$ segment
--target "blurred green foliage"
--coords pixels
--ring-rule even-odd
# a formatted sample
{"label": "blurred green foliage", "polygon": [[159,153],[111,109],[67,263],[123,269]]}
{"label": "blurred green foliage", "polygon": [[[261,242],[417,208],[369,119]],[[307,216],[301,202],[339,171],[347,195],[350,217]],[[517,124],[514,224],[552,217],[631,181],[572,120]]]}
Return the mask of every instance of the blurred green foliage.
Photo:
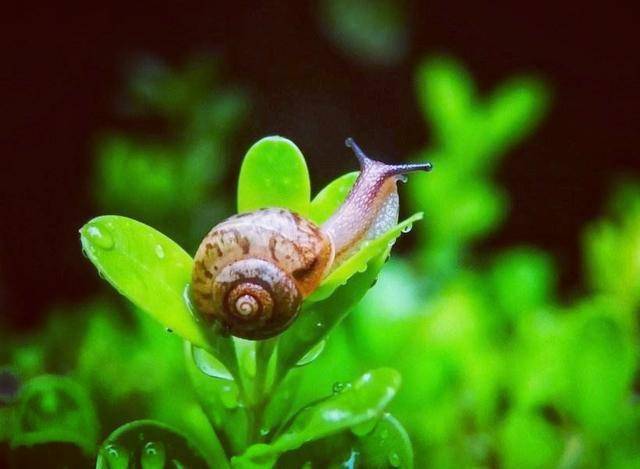
{"label": "blurred green foliage", "polygon": [[[410,467],[414,458],[416,467],[597,468],[640,467],[640,410],[637,403],[638,341],[637,311],[640,295],[640,185],[629,181],[615,190],[606,216],[586,227],[582,241],[587,282],[581,297],[562,299],[557,288],[557,269],[551,256],[533,247],[517,246],[479,261],[473,245],[494,233],[507,214],[508,196],[491,178],[503,157],[536,127],[548,105],[548,92],[540,82],[529,77],[511,79],[486,98],[478,98],[471,76],[451,58],[436,58],[421,65],[416,78],[418,101],[433,134],[433,146],[412,157],[436,163],[431,176],[416,175],[408,189],[411,208],[425,212],[425,221],[415,226],[416,249],[403,258],[395,257],[383,266],[378,282],[340,325],[310,342],[324,344],[314,361],[290,371],[266,408],[264,436],[274,443],[254,445],[234,462],[261,465],[275,460],[279,466],[314,467]],[[22,338],[1,333],[2,388],[0,392],[0,455],[17,464],[55,456],[81,462],[103,440],[101,459],[130,427],[117,428],[134,420],[153,419],[142,443],[123,452],[146,460],[149,467],[161,467],[169,454],[204,458],[223,467],[229,454],[241,454],[249,447],[247,414],[238,406],[240,390],[234,381],[205,376],[180,338],[117,299],[109,298],[53,313],[44,328]],[[213,65],[200,61],[177,72],[149,63],[131,81],[134,111],[161,116],[176,135],[166,143],[113,134],[100,142],[95,195],[105,207],[163,227],[190,246],[226,212],[211,201],[230,208],[232,195],[210,190],[224,177],[229,140],[247,103],[239,94],[222,92]],[[365,425],[340,410],[341,400],[359,402],[359,391],[375,396],[362,402],[389,402],[379,390],[388,387],[396,396],[380,419]],[[333,208],[335,197],[320,194],[308,210],[318,222]],[[330,298],[337,323],[346,316],[339,292]],[[326,190],[344,194],[354,178],[350,174]],[[268,357],[268,340],[252,352]],[[379,379],[369,389],[366,385],[368,369]],[[127,462],[117,458],[107,467],[126,467]],[[360,277],[364,291],[374,278]],[[23,384],[16,396],[13,377]],[[327,421],[325,411],[341,417]],[[42,428],[41,439],[29,436]]]}
{"label": "blurred green foliage", "polygon": [[140,61],[129,78],[127,107],[129,116],[149,130],[143,135],[118,132],[107,133],[100,138],[97,147],[96,189],[94,195],[105,210],[131,216],[160,227],[182,243],[193,246],[212,221],[222,218],[230,212],[229,198],[223,194],[222,185],[230,155],[228,151],[231,139],[248,112],[248,99],[241,90],[223,86],[217,62],[206,55],[190,58],[181,69],[174,69],[157,60],[150,58]]}
{"label": "blurred green foliage", "polygon": [[391,65],[399,62],[407,54],[409,43],[409,35],[407,2],[403,0],[371,0],[364,2],[357,0],[323,0],[318,3],[318,16],[326,35],[343,52],[355,60],[371,64],[382,65]]}
{"label": "blurred green foliage", "polygon": [[413,205],[425,211],[426,222],[417,226],[420,241],[413,255],[382,271],[378,285],[364,298],[346,326],[359,360],[370,365],[383,363],[397,367],[403,375],[403,387],[390,409],[407,427],[413,441],[417,467],[560,467],[635,467],[640,460],[639,432],[640,423],[634,387],[637,370],[638,343],[636,314],[639,273],[637,266],[640,191],[633,185],[626,185],[614,195],[611,211],[612,220],[603,220],[588,228],[585,237],[586,266],[591,288],[585,296],[568,304],[558,299],[555,267],[550,256],[533,248],[518,247],[499,253],[483,265],[468,262],[473,253],[473,244],[496,229],[506,213],[507,197],[490,178],[499,158],[533,128],[545,109],[547,94],[540,83],[530,78],[514,79],[499,88],[487,102],[478,101],[468,74],[448,58],[426,62],[418,73],[418,95],[435,135],[434,148],[423,151],[419,157],[433,159],[438,176],[410,186]]}

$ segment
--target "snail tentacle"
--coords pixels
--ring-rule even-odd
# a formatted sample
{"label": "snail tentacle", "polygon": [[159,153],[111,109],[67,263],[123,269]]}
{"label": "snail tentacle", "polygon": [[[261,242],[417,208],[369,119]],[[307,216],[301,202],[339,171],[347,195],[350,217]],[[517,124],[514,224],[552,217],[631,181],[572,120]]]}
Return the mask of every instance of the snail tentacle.
{"label": "snail tentacle", "polygon": [[353,150],[360,163],[361,171],[352,189],[344,202],[329,220],[323,224],[322,229],[329,235],[333,242],[335,251],[334,267],[344,260],[366,240],[378,236],[395,225],[398,221],[399,207],[397,188],[397,183],[406,172],[421,171],[429,171],[433,166],[429,163],[390,165],[369,158],[355,142],[351,137],[345,141],[346,146]]}

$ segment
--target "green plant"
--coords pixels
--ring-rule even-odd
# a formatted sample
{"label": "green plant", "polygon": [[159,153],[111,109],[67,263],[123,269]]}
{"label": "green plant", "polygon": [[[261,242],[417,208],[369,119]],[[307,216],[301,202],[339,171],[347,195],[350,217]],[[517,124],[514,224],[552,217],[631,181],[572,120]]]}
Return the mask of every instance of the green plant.
{"label": "green plant", "polygon": [[[81,228],[82,249],[104,278],[141,309],[151,315],[167,328],[187,341],[187,366],[193,368],[192,360],[196,366],[190,373],[205,412],[219,436],[220,444],[211,443],[218,451],[213,462],[218,464],[230,457],[235,465],[274,464],[281,455],[314,441],[357,427],[366,427],[366,431],[355,429],[359,457],[374,460],[383,456],[410,466],[411,449],[402,426],[392,416],[383,416],[383,411],[398,389],[401,380],[396,371],[383,368],[370,371],[351,384],[336,386],[322,399],[298,409],[290,407],[290,396],[297,382],[288,378],[295,367],[311,362],[319,352],[327,335],[345,316],[371,286],[389,252],[392,242],[421,215],[417,213],[380,236],[366,243],[323,280],[316,292],[305,301],[300,317],[281,336],[261,341],[248,341],[227,336],[206,325],[192,308],[189,299],[189,283],[193,266],[192,258],[169,238],[144,224],[125,217],[113,216],[98,217]],[[245,213],[265,205],[291,209],[316,221],[326,219],[343,200],[354,181],[352,176],[341,177],[325,188],[316,199],[310,200],[309,177],[302,153],[291,141],[278,137],[268,137],[257,142],[248,152],[240,172],[238,210]],[[383,425],[383,430],[375,430],[376,425]]]}
{"label": "green plant", "polygon": [[[531,246],[515,246],[493,253],[477,247],[507,216],[508,198],[492,177],[502,157],[539,122],[548,100],[544,85],[529,77],[512,79],[487,98],[478,98],[471,76],[453,59],[439,58],[424,62],[417,75],[417,91],[426,121],[433,126],[433,146],[419,152],[419,159],[435,160],[437,171],[426,181],[416,174],[408,188],[408,202],[428,218],[412,231],[417,244],[404,256],[394,256],[376,276],[385,255],[362,262],[344,286],[324,285],[325,299],[305,304],[305,314],[275,342],[213,341],[186,317],[172,325],[202,338],[202,347],[218,346],[219,355],[191,345],[157,325],[149,314],[107,295],[78,306],[56,309],[43,328],[25,336],[9,335],[0,327],[0,461],[8,460],[18,467],[34,467],[55,459],[63,464],[89,466],[97,453],[101,467],[158,467],[176,461],[225,467],[232,453],[237,465],[276,465],[282,467],[368,467],[409,466],[414,458],[416,467],[595,468],[631,468],[639,465],[638,359],[639,353],[637,310],[639,301],[640,189],[630,181],[615,190],[606,214],[588,225],[582,236],[586,285],[568,296],[558,288],[558,268],[551,255]],[[242,169],[248,183],[239,200],[249,211],[267,201],[305,211],[311,219],[321,223],[335,210],[355,180],[354,172],[340,177],[311,200],[306,170],[295,186],[265,187],[259,157],[253,171]],[[136,268],[105,273],[133,281],[125,287],[140,296],[137,305],[156,308],[150,279],[138,290]],[[136,222],[117,218],[119,224],[149,238],[138,243],[142,260],[157,262],[157,252],[148,239],[167,239]],[[182,127],[198,106],[174,119],[171,105],[154,106],[171,126]],[[22,438],[23,418],[39,424],[40,440]],[[175,223],[169,228],[193,250],[195,239]],[[169,292],[164,303],[187,313],[182,303]],[[280,142],[294,162],[302,162],[292,144]],[[176,292],[189,276],[186,268],[177,270]],[[348,408],[339,422],[326,422],[322,417]],[[190,220],[199,220],[196,205],[186,205]],[[164,87],[152,87],[159,95],[150,102],[163,102]],[[191,263],[170,240],[169,251]],[[113,241],[119,242],[127,232],[115,231]],[[256,405],[261,396],[269,402],[262,410]],[[155,223],[154,212],[140,215]],[[126,199],[121,209],[133,215]],[[227,196],[215,191],[216,203]],[[359,421],[367,415],[377,416],[366,423]],[[99,217],[99,224],[117,220]],[[169,74],[186,80],[189,74]],[[319,318],[328,322],[316,330]]]}

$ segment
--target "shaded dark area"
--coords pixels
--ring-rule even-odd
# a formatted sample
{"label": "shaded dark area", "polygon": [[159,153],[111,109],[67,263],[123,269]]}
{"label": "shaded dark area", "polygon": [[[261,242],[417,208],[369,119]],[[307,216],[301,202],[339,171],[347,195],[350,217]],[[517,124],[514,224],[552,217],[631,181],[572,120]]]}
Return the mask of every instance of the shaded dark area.
{"label": "shaded dark area", "polygon": [[579,229],[600,212],[613,181],[625,174],[640,171],[635,153],[640,145],[637,122],[640,60],[633,45],[638,17],[630,6],[581,5],[580,9],[554,4],[492,6],[444,2],[414,2],[410,6],[410,46],[408,56],[397,66],[365,66],[350,61],[322,35],[313,5],[301,7],[299,2],[263,2],[211,3],[195,6],[51,6],[6,13],[2,79],[4,118],[1,176],[0,308],[11,321],[28,327],[53,303],[79,300],[98,288],[98,278],[80,255],[77,228],[95,213],[88,186],[96,134],[108,127],[126,128],[127,122],[118,121],[114,103],[122,87],[126,61],[140,53],[150,53],[178,64],[191,52],[205,50],[220,55],[227,82],[242,85],[250,92],[252,107],[249,125],[236,143],[236,167],[249,144],[265,134],[278,133],[294,139],[307,156],[318,187],[337,173],[354,167],[342,140],[353,135],[371,154],[386,155],[389,160],[406,157],[429,141],[429,131],[417,109],[413,79],[416,66],[426,56],[443,51],[462,59],[487,93],[501,80],[518,72],[534,72],[548,81],[554,93],[551,112],[535,135],[512,151],[500,173],[513,205],[504,229],[486,247],[491,249],[510,244],[531,243],[551,251],[559,261],[564,289],[569,293],[580,280]]}

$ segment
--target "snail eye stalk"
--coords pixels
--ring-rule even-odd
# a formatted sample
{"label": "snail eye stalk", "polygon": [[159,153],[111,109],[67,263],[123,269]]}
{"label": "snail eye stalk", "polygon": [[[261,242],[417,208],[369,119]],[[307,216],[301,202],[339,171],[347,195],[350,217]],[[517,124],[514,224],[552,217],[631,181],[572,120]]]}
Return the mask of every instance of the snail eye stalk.
{"label": "snail eye stalk", "polygon": [[[411,172],[420,171],[430,172],[433,168],[432,163],[427,162],[425,163],[399,164],[399,165],[385,165],[385,175],[399,175]],[[380,163],[368,157],[357,144],[353,138],[350,137],[345,140],[345,144],[347,147],[352,149],[359,162],[362,169],[364,169],[376,163]]]}

